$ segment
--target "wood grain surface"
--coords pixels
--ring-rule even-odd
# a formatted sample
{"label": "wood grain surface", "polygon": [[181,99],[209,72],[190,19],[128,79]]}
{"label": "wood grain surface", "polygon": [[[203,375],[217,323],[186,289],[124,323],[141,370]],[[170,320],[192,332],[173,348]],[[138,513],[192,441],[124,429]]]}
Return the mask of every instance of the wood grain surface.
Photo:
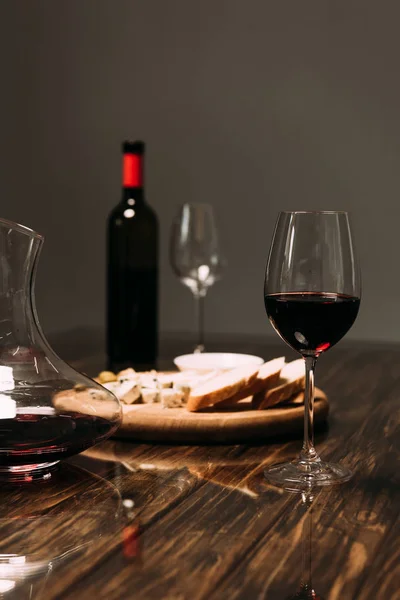
{"label": "wood grain surface", "polygon": [[[267,444],[206,445],[200,446],[135,444],[127,441],[110,440],[65,463],[48,483],[0,488],[0,582],[3,598],[54,600],[100,599],[233,600],[308,598],[306,586],[310,585],[322,600],[399,600],[400,562],[399,538],[400,532],[400,347],[338,347],[319,360],[316,376],[318,385],[325,390],[330,400],[329,426],[315,437],[322,457],[341,462],[354,470],[354,477],[347,484],[319,492],[311,497],[288,493],[268,485],[263,476],[264,466],[296,456],[302,439],[294,435],[271,438]],[[283,348],[265,348],[265,359],[277,354]]]}
{"label": "wood grain surface", "polygon": [[[214,407],[198,412],[189,412],[185,408],[165,409],[159,404],[153,404],[123,405],[123,422],[114,437],[127,438],[135,441],[193,443],[233,443],[246,442],[253,440],[264,440],[269,437],[284,434],[297,433],[303,429],[303,417],[304,413],[303,394],[298,394],[296,403],[287,403],[264,410],[254,410],[251,406],[251,401],[243,401],[225,409]],[[327,419],[329,408],[327,397],[321,390],[316,389],[315,398],[315,423],[316,427]]]}

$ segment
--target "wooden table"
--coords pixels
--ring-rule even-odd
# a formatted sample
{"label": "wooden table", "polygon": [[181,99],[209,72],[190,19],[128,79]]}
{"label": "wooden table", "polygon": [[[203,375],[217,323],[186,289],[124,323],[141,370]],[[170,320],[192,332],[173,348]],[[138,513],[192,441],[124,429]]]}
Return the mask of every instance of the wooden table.
{"label": "wooden table", "polygon": [[[268,464],[296,456],[302,440],[278,439],[264,445],[191,447],[142,445],[112,440],[66,462],[52,481],[18,488],[1,487],[0,597],[23,599],[163,599],[171,600],[230,599],[261,599],[282,600],[294,596],[309,576],[311,556],[312,584],[319,597],[328,600],[394,600],[400,597],[400,519],[400,347],[347,347],[343,343],[322,358],[317,368],[317,383],[328,393],[331,403],[330,427],[316,436],[318,448],[325,458],[339,461],[355,470],[351,482],[316,494],[312,500],[270,487],[263,478],[263,468]],[[265,358],[281,353],[283,347],[263,349]]]}

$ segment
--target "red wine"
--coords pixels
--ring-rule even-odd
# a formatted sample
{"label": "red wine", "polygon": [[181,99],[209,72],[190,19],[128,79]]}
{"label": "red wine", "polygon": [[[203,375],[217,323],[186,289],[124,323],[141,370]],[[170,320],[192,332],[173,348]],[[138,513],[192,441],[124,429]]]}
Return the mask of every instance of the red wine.
{"label": "red wine", "polygon": [[265,295],[265,301],[266,311],[273,326],[282,339],[288,343],[295,350],[305,355],[319,354],[325,351],[338,342],[347,332],[355,321],[359,308],[360,298],[335,293],[293,292],[289,293]]}
{"label": "red wine", "polygon": [[155,368],[157,355],[158,319],[158,223],[155,213],[145,201],[143,174],[144,142],[124,142],[123,147],[123,187],[121,201],[111,213],[108,222],[108,231],[107,254],[108,259],[107,296],[107,343],[108,367],[115,371],[131,366],[140,369]]}
{"label": "red wine", "polygon": [[106,437],[112,432],[116,425],[103,418],[75,413],[52,414],[45,410],[40,413],[38,408],[36,412],[19,413],[12,419],[0,419],[0,467],[26,465],[57,461],[80,452]]}

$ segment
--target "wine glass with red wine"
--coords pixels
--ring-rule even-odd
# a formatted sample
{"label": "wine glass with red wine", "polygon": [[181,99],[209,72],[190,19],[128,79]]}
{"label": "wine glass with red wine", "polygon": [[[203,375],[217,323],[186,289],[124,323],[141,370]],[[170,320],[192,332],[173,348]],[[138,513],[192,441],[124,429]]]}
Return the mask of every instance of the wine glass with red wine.
{"label": "wine glass with red wine", "polygon": [[355,254],[348,214],[344,212],[316,212],[296,211],[280,213],[276,225],[266,270],[264,293],[266,311],[273,327],[283,340],[304,357],[306,378],[305,393],[304,440],[301,453],[294,461],[271,466],[265,472],[266,478],[273,484],[289,489],[302,489],[314,486],[324,486],[347,481],[352,474],[345,466],[322,461],[315,450],[313,439],[314,372],[317,358],[338,342],[353,325],[359,309],[361,290],[360,276]]}

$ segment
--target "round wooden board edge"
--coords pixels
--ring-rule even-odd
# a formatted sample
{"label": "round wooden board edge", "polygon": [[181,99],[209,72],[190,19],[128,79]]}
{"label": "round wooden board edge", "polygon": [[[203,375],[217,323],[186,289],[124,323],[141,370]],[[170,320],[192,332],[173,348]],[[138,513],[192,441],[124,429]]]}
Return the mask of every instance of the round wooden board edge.
{"label": "round wooden board edge", "polygon": [[[181,411],[185,409],[171,409],[153,408],[153,418],[151,411],[138,421],[133,418],[127,423],[123,423],[113,437],[139,442],[191,444],[208,444],[237,443],[260,440],[301,431],[303,426],[304,418],[304,404],[294,407],[281,406],[261,411],[248,410],[244,411],[231,411],[200,413],[186,413],[186,421],[177,416],[176,411]],[[314,417],[315,424],[319,425],[327,420],[329,412],[329,404],[324,392],[316,390]],[[125,412],[130,412],[133,416],[143,404],[135,407],[124,407]],[[245,413],[251,421],[242,418]],[[160,416],[164,417],[160,422]]]}

